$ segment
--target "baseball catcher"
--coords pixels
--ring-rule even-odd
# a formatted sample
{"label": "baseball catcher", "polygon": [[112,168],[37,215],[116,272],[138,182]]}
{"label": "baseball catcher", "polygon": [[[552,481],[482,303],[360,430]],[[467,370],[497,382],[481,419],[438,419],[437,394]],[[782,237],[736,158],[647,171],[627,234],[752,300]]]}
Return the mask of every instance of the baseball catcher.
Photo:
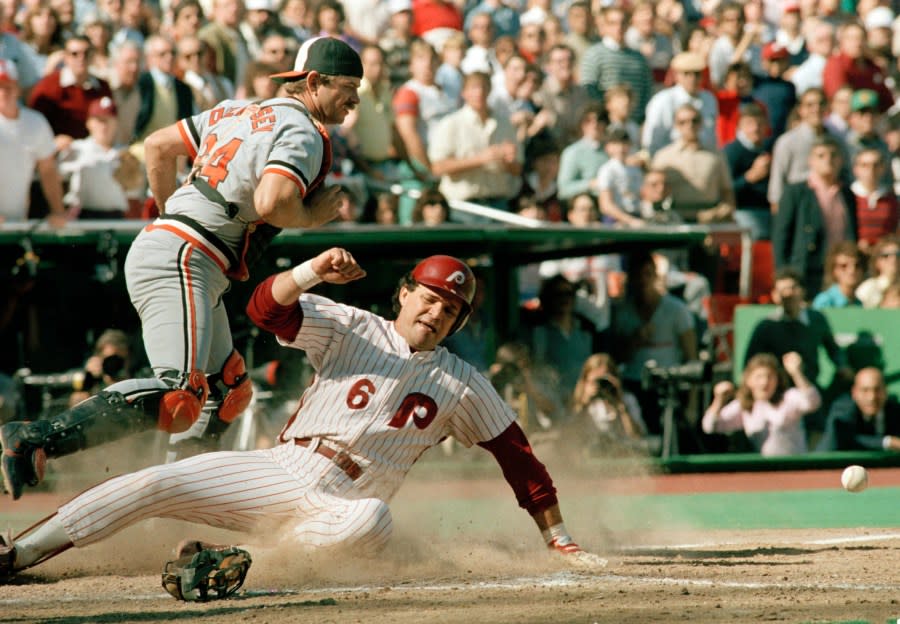
{"label": "baseball catcher", "polygon": [[[145,348],[155,376],[118,382],[51,419],[8,423],[0,428],[2,479],[13,500],[20,497],[24,488],[42,482],[47,459],[71,454],[136,432],[156,428],[172,435],[172,459],[195,445],[188,442],[199,437],[207,441],[206,451],[214,448],[225,429],[251,403],[252,387],[243,357],[233,347],[231,330],[222,298],[233,280],[248,280],[249,268],[281,228],[311,228],[335,219],[341,199],[338,187],[322,185],[331,165],[331,144],[324,124],[339,124],[357,103],[362,67],[358,54],[344,42],[327,36],[306,41],[297,56],[296,71],[272,77],[284,81],[287,96],[259,102],[224,100],[214,108],[152,133],[145,142],[148,181],[162,215],[139,232],[129,250],[124,269],[129,295],[141,319]],[[176,187],[177,157],[191,157],[195,165],[186,184]]]}

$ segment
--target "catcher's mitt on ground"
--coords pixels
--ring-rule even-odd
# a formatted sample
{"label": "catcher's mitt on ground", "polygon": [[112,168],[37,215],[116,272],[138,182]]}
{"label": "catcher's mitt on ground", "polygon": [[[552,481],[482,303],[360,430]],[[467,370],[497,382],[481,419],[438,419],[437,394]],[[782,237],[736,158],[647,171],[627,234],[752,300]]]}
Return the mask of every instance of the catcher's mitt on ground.
{"label": "catcher's mitt on ground", "polygon": [[215,546],[207,548],[200,548],[194,553],[187,554],[165,564],[162,576],[162,587],[178,600],[193,601],[205,601],[215,599],[223,599],[231,595],[241,587],[251,564],[251,557],[248,551],[235,547],[221,546]]}

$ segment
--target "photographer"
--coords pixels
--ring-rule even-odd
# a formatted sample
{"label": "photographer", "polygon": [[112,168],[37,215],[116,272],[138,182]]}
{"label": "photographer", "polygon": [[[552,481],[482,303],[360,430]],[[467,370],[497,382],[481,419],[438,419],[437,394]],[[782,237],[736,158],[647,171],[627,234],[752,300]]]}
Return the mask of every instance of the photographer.
{"label": "photographer", "polygon": [[85,364],[84,371],[84,380],[79,384],[80,388],[72,392],[69,398],[69,407],[73,406],[111,384],[132,377],[132,357],[129,337],[124,331],[113,329],[107,329],[99,337],[96,342],[93,355],[89,357]]}
{"label": "photographer", "polygon": [[575,433],[579,439],[587,441],[588,450],[604,452],[638,447],[637,442],[644,438],[646,429],[636,397],[623,389],[614,360],[608,354],[598,353],[592,355],[585,361],[572,398],[572,406],[578,428]]}
{"label": "photographer", "polygon": [[531,360],[529,349],[524,343],[510,342],[502,345],[498,348],[494,363],[489,368],[488,377],[494,387],[518,415],[520,424],[525,431],[537,429],[549,429],[565,417],[565,408],[555,391],[559,384],[558,377],[552,369],[542,367],[538,372]]}

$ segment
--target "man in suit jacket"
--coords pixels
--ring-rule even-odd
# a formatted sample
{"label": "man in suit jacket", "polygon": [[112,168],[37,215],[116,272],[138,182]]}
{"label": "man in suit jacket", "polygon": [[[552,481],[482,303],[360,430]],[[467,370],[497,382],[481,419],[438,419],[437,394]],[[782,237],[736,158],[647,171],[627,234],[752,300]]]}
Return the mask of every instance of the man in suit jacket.
{"label": "man in suit jacket", "polygon": [[793,267],[801,274],[806,294],[820,293],[823,279],[825,255],[832,246],[845,240],[856,241],[856,222],[855,199],[849,188],[841,184],[840,177],[843,154],[841,146],[836,140],[826,134],[817,138],[813,144],[809,158],[810,173],[807,181],[787,186],[779,202],[772,229],[773,252],[776,268]]}
{"label": "man in suit jacket", "polygon": [[847,450],[887,450],[900,451],[900,401],[887,395],[884,377],[879,368],[867,367],[857,372],[850,394],[842,396],[833,403],[828,415],[825,434],[816,450],[822,451]]}
{"label": "man in suit jacket", "polygon": [[174,76],[174,45],[165,37],[155,35],[149,37],[145,44],[145,54],[148,70],[139,77],[137,86],[141,97],[141,104],[135,124],[135,139],[140,141],[153,132],[195,113],[195,105],[192,92],[189,86]]}
{"label": "man in suit jacket", "polygon": [[200,29],[198,36],[212,47],[216,57],[216,73],[229,79],[235,85],[239,85],[243,77],[244,66],[250,59],[246,44],[238,28],[241,20],[243,3],[239,0],[213,0],[213,8],[210,22]]}

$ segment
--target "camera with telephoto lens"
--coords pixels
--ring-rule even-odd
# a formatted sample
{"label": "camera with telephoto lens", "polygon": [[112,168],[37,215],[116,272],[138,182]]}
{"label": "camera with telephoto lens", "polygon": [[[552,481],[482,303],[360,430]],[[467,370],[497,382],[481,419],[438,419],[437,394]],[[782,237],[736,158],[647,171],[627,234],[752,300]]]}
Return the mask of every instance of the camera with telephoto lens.
{"label": "camera with telephoto lens", "polygon": [[604,375],[592,381],[595,389],[590,401],[601,400],[614,402],[620,399],[620,391],[617,385],[608,376]]}
{"label": "camera with telephoto lens", "polygon": [[642,388],[645,392],[654,389],[658,390],[668,385],[692,385],[710,383],[713,378],[713,362],[707,358],[687,362],[682,364],[671,366],[659,366],[654,359],[646,362],[642,371],[641,380]]}

